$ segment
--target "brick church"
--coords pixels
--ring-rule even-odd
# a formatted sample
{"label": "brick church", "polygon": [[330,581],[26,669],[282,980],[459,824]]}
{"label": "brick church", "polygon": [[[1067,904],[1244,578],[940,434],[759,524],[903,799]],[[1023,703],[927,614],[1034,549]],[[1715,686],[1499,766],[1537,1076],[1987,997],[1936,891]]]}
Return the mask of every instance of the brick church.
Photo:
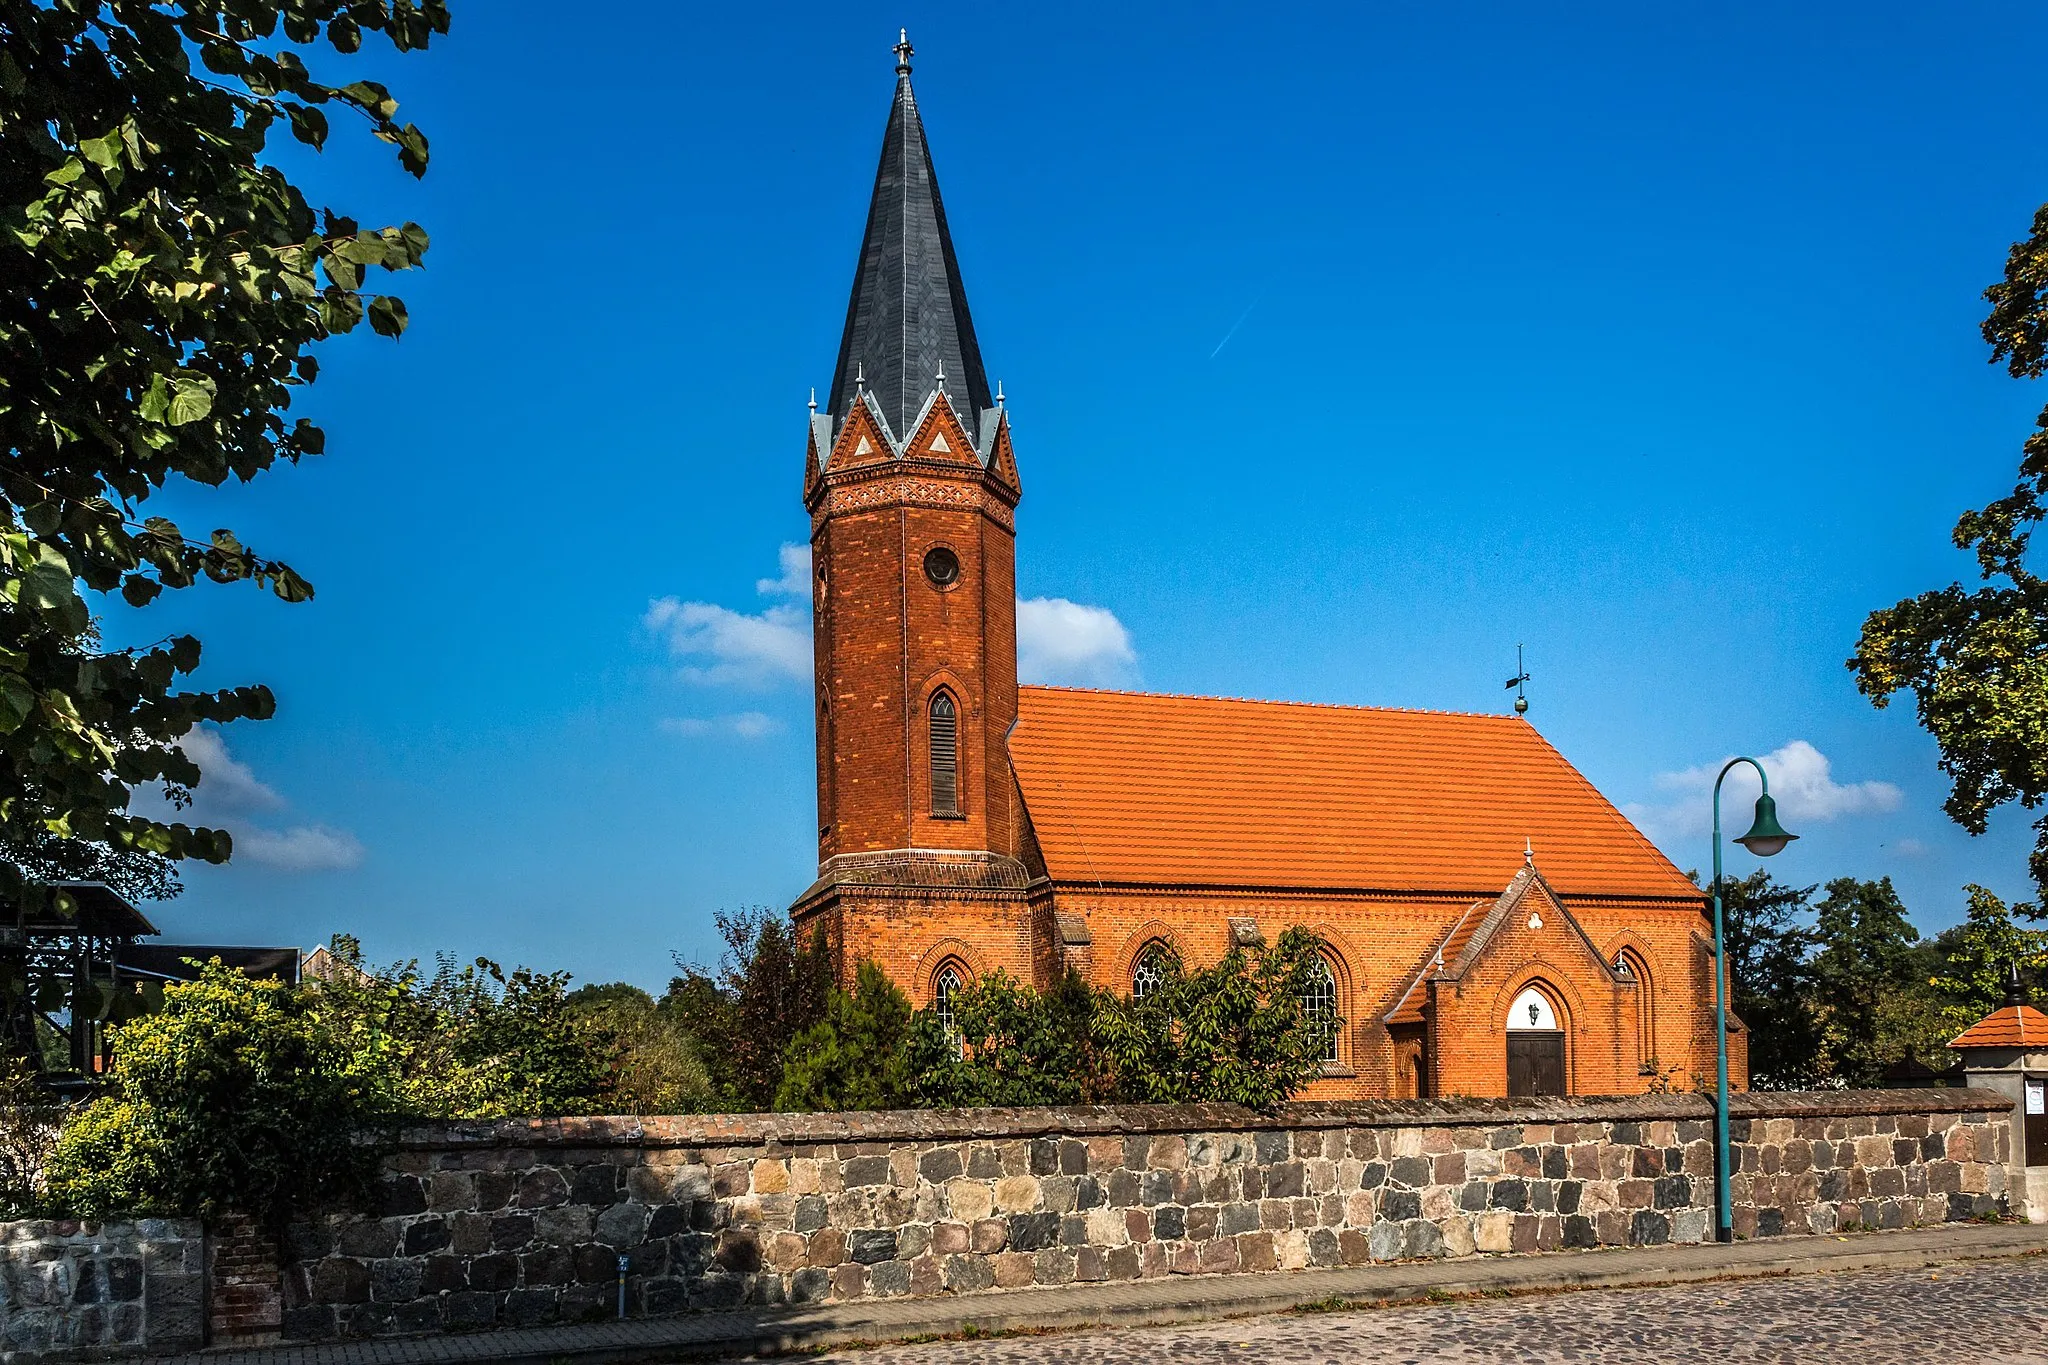
{"label": "brick church", "polygon": [[[1017,673],[1015,537],[1022,482],[1003,400],[987,379],[912,84],[906,40],[828,404],[812,407],[803,494],[812,525],[820,875],[791,908],[801,927],[823,926],[843,970],[874,959],[921,1005],[998,970],[1044,986],[1069,969],[1118,992],[1142,992],[1167,960],[1198,965],[1302,923],[1327,940],[1326,975],[1310,1007],[1336,1020],[1315,1098],[1628,1093],[1714,1074],[1712,931],[1698,889],[1522,717],[1020,686]],[[1739,1081],[1746,1039],[1730,1038]]]}

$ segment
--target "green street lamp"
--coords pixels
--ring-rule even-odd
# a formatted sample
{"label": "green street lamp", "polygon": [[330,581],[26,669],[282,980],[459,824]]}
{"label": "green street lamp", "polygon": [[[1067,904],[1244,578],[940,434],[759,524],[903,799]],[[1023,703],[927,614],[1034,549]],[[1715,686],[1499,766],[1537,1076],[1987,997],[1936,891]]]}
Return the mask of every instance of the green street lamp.
{"label": "green street lamp", "polygon": [[1757,857],[1773,857],[1799,836],[1784,830],[1777,818],[1775,801],[1768,793],[1768,780],[1760,763],[1750,757],[1731,758],[1717,777],[1713,794],[1713,943],[1716,974],[1717,1092],[1716,1126],[1717,1186],[1716,1238],[1725,1244],[1733,1241],[1726,994],[1729,980],[1725,960],[1721,846],[1720,797],[1723,780],[1738,764],[1747,763],[1756,770],[1763,790],[1756,801],[1751,829],[1735,839]]}

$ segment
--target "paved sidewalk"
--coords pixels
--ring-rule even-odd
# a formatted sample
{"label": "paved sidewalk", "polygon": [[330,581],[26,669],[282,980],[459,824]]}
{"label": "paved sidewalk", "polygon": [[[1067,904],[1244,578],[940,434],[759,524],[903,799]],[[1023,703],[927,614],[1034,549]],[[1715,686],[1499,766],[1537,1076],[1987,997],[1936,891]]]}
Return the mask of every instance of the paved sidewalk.
{"label": "paved sidewalk", "polygon": [[1091,1285],[730,1312],[572,1326],[252,1349],[229,1348],[158,1360],[181,1365],[608,1365],[614,1362],[720,1358],[811,1351],[833,1346],[977,1332],[1169,1324],[1274,1312],[1336,1300],[1368,1305],[1432,1297],[1638,1286],[1817,1272],[1905,1268],[2048,1252],[2048,1225],[1965,1225],[1840,1237],[1784,1237],[1735,1244],[1590,1251],[1373,1266],[1341,1270],[1167,1278]]}

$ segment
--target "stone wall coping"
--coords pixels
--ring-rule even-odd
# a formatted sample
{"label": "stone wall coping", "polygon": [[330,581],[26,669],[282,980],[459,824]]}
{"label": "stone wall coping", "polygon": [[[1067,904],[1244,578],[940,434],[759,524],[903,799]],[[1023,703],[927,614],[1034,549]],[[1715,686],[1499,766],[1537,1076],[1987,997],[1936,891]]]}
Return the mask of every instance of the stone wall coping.
{"label": "stone wall coping", "polygon": [[[1451,1127],[1710,1119],[1715,1106],[1701,1094],[1575,1098],[1393,1100],[1289,1103],[1268,1112],[1228,1104],[1076,1106],[817,1113],[575,1117],[448,1122],[407,1126],[396,1135],[400,1150],[523,1148],[802,1146],[837,1143],[924,1142],[1129,1134],[1367,1128]],[[1858,1091],[1746,1092],[1731,1096],[1731,1119],[1748,1119],[2010,1111],[2011,1096],[1970,1087]]]}

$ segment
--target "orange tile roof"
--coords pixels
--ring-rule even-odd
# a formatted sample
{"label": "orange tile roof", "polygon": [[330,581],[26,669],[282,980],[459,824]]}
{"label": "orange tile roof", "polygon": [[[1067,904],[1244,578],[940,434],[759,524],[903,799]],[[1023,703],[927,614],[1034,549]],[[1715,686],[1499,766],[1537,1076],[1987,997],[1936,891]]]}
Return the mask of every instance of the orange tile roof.
{"label": "orange tile roof", "polygon": [[1485,916],[1478,913],[1487,902],[1475,901],[1455,921],[1410,974],[1383,1021],[1389,1025],[1421,1023],[1426,994],[1421,988],[1430,975],[1455,959]]}
{"label": "orange tile roof", "polygon": [[1461,892],[1496,896],[1522,866],[1526,841],[1559,894],[1697,898],[1692,883],[1527,722],[1513,717],[1032,687],[1019,690],[1019,720],[1008,741],[1011,759],[1049,869],[1059,880]]}
{"label": "orange tile roof", "polygon": [[2033,1007],[2024,1005],[2006,1005],[1986,1016],[1948,1044],[1952,1048],[1991,1047],[2021,1047],[2048,1048],[2048,1016]]}

